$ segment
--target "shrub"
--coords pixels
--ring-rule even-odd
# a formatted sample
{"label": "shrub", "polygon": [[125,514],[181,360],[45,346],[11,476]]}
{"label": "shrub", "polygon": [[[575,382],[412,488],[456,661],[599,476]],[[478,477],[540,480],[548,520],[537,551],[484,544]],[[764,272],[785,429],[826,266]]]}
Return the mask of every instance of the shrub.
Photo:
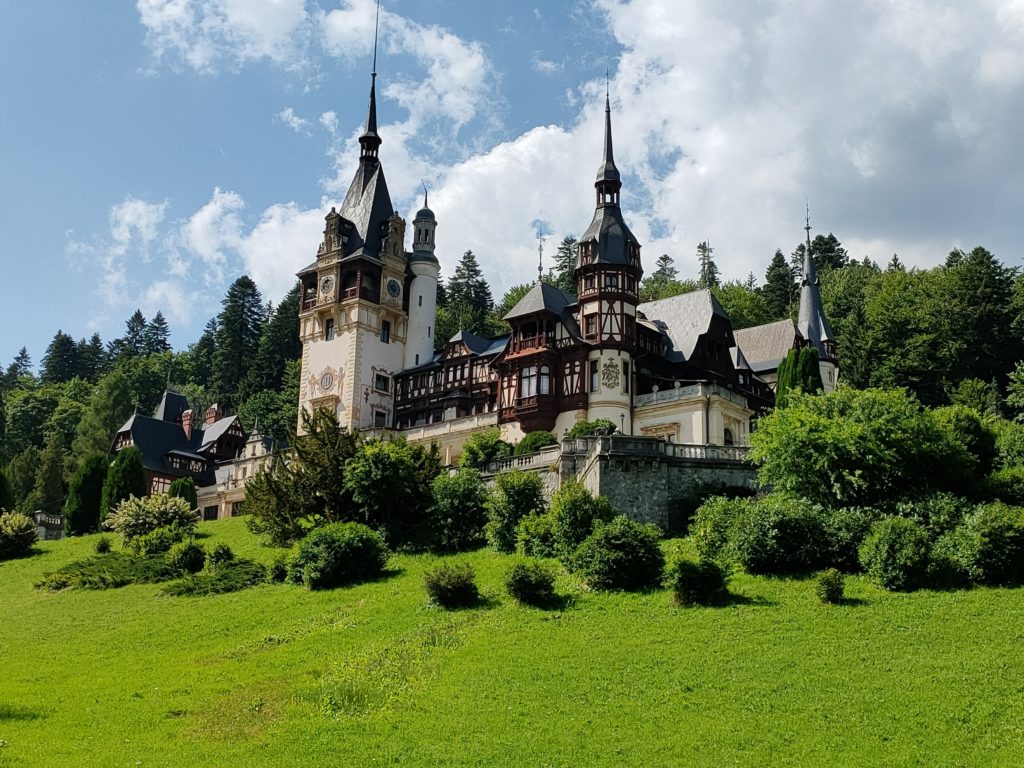
{"label": "shrub", "polygon": [[267,570],[267,580],[274,583],[283,583],[287,580],[288,574],[288,559],[287,555],[281,554],[275,558]]}
{"label": "shrub", "polygon": [[216,569],[221,566],[235,560],[235,556],[229,545],[223,543],[219,543],[213,547],[207,558],[207,564],[210,569]]}
{"label": "shrub", "polygon": [[568,431],[565,436],[567,438],[573,438],[596,435],[609,435],[618,430],[617,427],[610,419],[599,418],[591,421],[580,421],[575,423]]}
{"label": "shrub", "polygon": [[497,459],[511,455],[513,449],[511,445],[501,439],[500,429],[494,428],[481,431],[474,434],[466,441],[460,459],[460,466],[486,471],[489,464]]}
{"label": "shrub", "polygon": [[198,523],[198,516],[184,499],[158,494],[141,498],[133,496],[119,503],[114,511],[107,518],[104,525],[120,534],[126,543],[157,529],[175,525],[187,531],[193,531]]}
{"label": "shrub", "polygon": [[821,564],[827,564],[847,572],[855,572],[860,570],[858,552],[871,527],[880,517],[880,513],[875,508],[855,507],[844,507],[826,510],[821,515],[820,520],[824,530],[825,542],[822,553]]}
{"label": "shrub", "polygon": [[527,434],[513,449],[513,455],[522,455],[536,452],[545,447],[557,445],[558,441],[554,434],[548,431],[534,431]]}
{"label": "shrub", "polygon": [[206,555],[204,548],[199,544],[190,539],[176,543],[170,547],[165,557],[168,566],[176,571],[190,573],[195,573],[203,569],[205,563]]}
{"label": "shrub", "polygon": [[104,554],[110,552],[112,548],[112,539],[108,536],[103,535],[99,537],[94,544],[94,550],[96,554]]}
{"label": "shrub", "polygon": [[537,473],[514,470],[499,474],[495,479],[495,488],[486,506],[488,519],[486,533],[489,543],[500,552],[511,552],[515,550],[517,541],[517,527],[522,519],[530,515],[543,513],[545,509],[542,480]]}
{"label": "shrub", "polygon": [[129,548],[137,554],[144,556],[151,556],[168,552],[172,546],[192,536],[190,531],[176,525],[171,525],[155,529],[130,541]]}
{"label": "shrub", "polygon": [[895,514],[913,520],[923,527],[933,541],[942,535],[958,526],[973,505],[964,499],[949,493],[935,493],[927,496],[899,501],[894,508]]}
{"label": "shrub", "polygon": [[167,492],[169,496],[182,498],[187,501],[192,509],[197,508],[198,504],[197,495],[194,480],[190,477],[185,477],[174,480],[170,485]]}
{"label": "shrub", "polygon": [[728,485],[724,483],[711,483],[699,480],[684,492],[670,499],[668,506],[668,534],[674,534],[685,535],[692,525],[696,512],[705,502],[714,497],[723,497],[730,499],[750,498],[757,495],[756,490],[743,486]]}
{"label": "shrub", "polygon": [[103,484],[99,514],[101,522],[117,509],[121,503],[135,497],[142,497],[146,495],[147,486],[140,448],[136,446],[128,446],[118,451],[114,459],[110,464]]}
{"label": "shrub", "polygon": [[827,604],[840,604],[844,596],[845,579],[842,573],[834,568],[829,568],[821,572],[817,575],[815,587],[815,592],[820,601]]}
{"label": "shrub", "polygon": [[899,517],[889,517],[875,523],[859,551],[860,561],[869,578],[881,587],[891,590],[910,590],[922,585],[926,574],[929,560],[928,537],[923,528],[914,521]]}
{"label": "shrub", "polygon": [[267,572],[263,565],[247,559],[236,559],[226,563],[214,571],[186,575],[183,579],[166,584],[161,590],[166,594],[176,596],[204,596],[238,591],[266,582]]}
{"label": "shrub", "polygon": [[289,567],[289,579],[294,583],[304,584],[311,589],[329,589],[375,578],[383,572],[389,556],[389,552],[382,536],[364,525],[357,523],[333,523],[314,530],[301,541]]}
{"label": "shrub", "polygon": [[[988,473],[994,462],[997,454],[995,433],[975,409],[962,405],[951,405],[931,410],[931,416],[941,428],[947,432],[952,442],[963,446],[973,460],[974,480],[979,479]],[[973,484],[970,478],[963,478],[963,491],[971,491]]]}
{"label": "shrub", "polygon": [[997,462],[1001,468],[1024,467],[1024,424],[1010,421],[1004,421],[999,423],[996,433]]}
{"label": "shrub", "polygon": [[453,474],[441,474],[431,483],[432,504],[429,511],[432,544],[439,549],[447,551],[461,551],[481,545],[485,541],[484,529],[486,518],[485,504],[488,496],[487,490],[480,478],[479,472],[473,469],[464,468]]}
{"label": "shrub", "polygon": [[579,547],[572,558],[573,569],[594,589],[605,590],[639,590],[655,586],[661,578],[664,565],[664,557],[659,546],[660,531],[652,525],[638,523],[623,516],[618,516],[608,523],[599,525]]}
{"label": "shrub", "polygon": [[479,601],[479,593],[475,580],[474,569],[466,562],[442,562],[424,573],[424,585],[431,602],[445,608],[470,607]]}
{"label": "shrub", "polygon": [[716,562],[704,559],[695,562],[677,554],[670,558],[666,568],[665,585],[672,590],[675,603],[681,606],[712,605],[723,603],[728,594],[724,571]]}
{"label": "shrub", "polygon": [[727,558],[726,551],[729,540],[729,532],[737,518],[756,503],[753,499],[732,499],[722,496],[716,496],[705,501],[697,510],[690,528],[690,533],[701,559],[723,560]]}
{"label": "shrub", "polygon": [[533,557],[555,557],[556,549],[553,516],[549,513],[542,514],[531,514],[522,519],[516,529],[517,551],[521,554]]}
{"label": "shrub", "polygon": [[37,531],[36,526],[32,519],[20,513],[9,512],[0,514],[0,560],[4,560],[22,556],[29,552],[37,538]]}
{"label": "shrub", "polygon": [[781,494],[771,494],[748,505],[735,519],[728,532],[728,554],[751,574],[776,574],[800,572],[818,568],[830,555],[823,521],[823,510],[807,501]]}
{"label": "shrub", "polygon": [[509,594],[520,603],[536,606],[542,606],[550,604],[555,596],[554,588],[556,576],[553,568],[542,562],[527,560],[520,560],[515,562],[508,572],[505,579],[505,585]]}
{"label": "shrub", "polygon": [[609,521],[615,517],[616,511],[607,499],[600,496],[596,498],[580,483],[575,480],[565,481],[552,497],[550,513],[553,521],[553,530],[557,554],[568,566],[574,552],[593,532],[597,523]]}
{"label": "shrub", "polygon": [[979,505],[976,510],[966,517],[963,523],[956,531],[944,538],[939,554],[945,563],[953,565],[953,573],[964,575],[976,583],[991,585],[1015,584],[1024,581],[1024,511],[998,503]]}
{"label": "shrub", "polygon": [[985,484],[986,495],[990,498],[1017,506],[1024,506],[1024,466],[1014,466],[995,471],[986,479]]}
{"label": "shrub", "polygon": [[179,573],[168,566],[164,556],[142,557],[121,552],[111,552],[71,563],[52,573],[45,574],[35,585],[40,589],[57,589],[69,586],[87,590],[116,588],[132,584],[140,584],[160,582],[175,578]]}

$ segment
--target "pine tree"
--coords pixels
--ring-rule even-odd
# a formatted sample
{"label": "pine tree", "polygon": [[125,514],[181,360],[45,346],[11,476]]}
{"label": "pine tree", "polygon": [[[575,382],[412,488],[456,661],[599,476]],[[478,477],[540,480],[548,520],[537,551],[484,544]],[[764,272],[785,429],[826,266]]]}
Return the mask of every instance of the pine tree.
{"label": "pine tree", "polygon": [[113,364],[125,358],[135,357],[144,354],[144,338],[148,325],[146,319],[138,308],[126,322],[126,332],[124,336],[111,342],[108,349],[108,356]]}
{"label": "pine tree", "polygon": [[94,333],[87,342],[83,337],[77,344],[77,351],[80,376],[88,381],[95,383],[107,370],[107,353],[99,333]]}
{"label": "pine tree", "polygon": [[63,478],[63,469],[65,453],[59,437],[56,433],[51,433],[40,457],[40,462],[36,475],[34,489],[22,507],[28,513],[39,510],[49,513],[57,513],[63,508],[65,496]]}
{"label": "pine tree", "polygon": [[128,378],[120,369],[115,369],[101,378],[94,389],[84,413],[77,427],[76,435],[72,444],[72,453],[81,457],[91,452],[109,452],[115,432],[132,414],[135,401]]}
{"label": "pine tree", "polygon": [[167,495],[173,497],[184,498],[189,504],[191,509],[196,509],[198,505],[197,495],[194,480],[190,477],[183,477],[175,480],[171,483],[168,489]]}
{"label": "pine tree", "polygon": [[41,380],[45,383],[60,383],[68,381],[79,374],[78,348],[72,337],[59,329],[45,351],[42,363]]}
{"label": "pine tree", "polygon": [[467,250],[460,260],[447,288],[447,309],[456,321],[459,329],[477,333],[482,332],[488,314],[493,307],[493,299],[488,285],[483,276],[476,258],[471,250]]}
{"label": "pine tree", "polygon": [[212,390],[219,403],[229,411],[239,405],[239,387],[254,359],[259,346],[261,331],[266,318],[260,293],[254,282],[244,274],[231,285],[222,303],[222,309],[217,319],[217,329],[212,366]]}
{"label": "pine tree", "polygon": [[13,507],[20,511],[24,511],[24,503],[32,493],[35,483],[37,469],[40,463],[40,450],[33,446],[29,446],[19,453],[13,456],[6,468],[6,475],[10,485]]}
{"label": "pine tree", "polygon": [[7,389],[13,388],[21,381],[32,376],[32,360],[24,345],[8,367],[4,376],[3,387]]}
{"label": "pine tree", "polygon": [[656,269],[651,278],[657,280],[669,281],[677,278],[678,271],[674,265],[674,260],[667,254],[662,254],[657,260],[656,265]]}
{"label": "pine tree", "polygon": [[136,446],[129,446],[119,451],[108,469],[102,492],[100,508],[100,516],[103,520],[119,503],[133,495],[140,498],[147,496],[147,486],[141,452]]}
{"label": "pine tree", "polygon": [[99,530],[102,493],[110,462],[109,456],[102,452],[91,452],[82,459],[70,482],[65,509],[65,528],[70,535],[82,535]]}
{"label": "pine tree", "polygon": [[[819,234],[811,242],[811,256],[815,267],[819,274],[828,270],[840,269],[849,263],[848,254],[834,234],[830,233],[827,235]],[[795,280],[798,282],[802,279],[804,255],[806,250],[806,242],[800,242],[794,250],[791,257],[791,264]]]}
{"label": "pine tree", "polygon": [[781,319],[789,316],[794,294],[794,284],[791,273],[781,249],[777,249],[766,272],[764,285],[762,291],[770,313],[775,319]]}
{"label": "pine tree", "polygon": [[4,472],[0,471],[0,515],[4,512],[9,512],[14,510],[14,500],[10,484]]}
{"label": "pine tree", "polygon": [[170,351],[171,347],[169,342],[170,330],[167,321],[160,310],[156,314],[146,327],[142,335],[142,345],[143,355],[155,354]]}
{"label": "pine tree", "polygon": [[901,261],[896,253],[894,253],[891,259],[886,268],[886,271],[906,271],[905,265]]}
{"label": "pine tree", "polygon": [[213,359],[216,344],[217,324],[216,318],[211,318],[205,326],[203,332],[198,340],[189,346],[188,350],[184,354],[189,372],[189,380],[194,383],[209,388],[212,379]]}
{"label": "pine tree", "polygon": [[566,234],[557,248],[553,267],[549,271],[546,282],[570,294],[576,294],[576,289],[574,275],[578,250],[578,242],[574,235]]}
{"label": "pine tree", "polygon": [[268,390],[276,391],[280,389],[287,361],[301,358],[302,348],[298,330],[299,287],[297,283],[273,312],[263,328],[256,355],[242,385],[242,395],[247,398],[261,391]]}
{"label": "pine tree", "polygon": [[699,266],[699,271],[698,286],[701,288],[711,288],[719,285],[719,271],[712,257],[713,250],[706,240],[697,246],[697,251]]}

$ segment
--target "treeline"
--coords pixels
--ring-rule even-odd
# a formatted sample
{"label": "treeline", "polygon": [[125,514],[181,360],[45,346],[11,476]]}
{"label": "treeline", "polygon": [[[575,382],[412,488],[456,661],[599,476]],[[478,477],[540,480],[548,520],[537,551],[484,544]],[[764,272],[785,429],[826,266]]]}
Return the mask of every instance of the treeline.
{"label": "treeline", "polygon": [[34,372],[30,355],[24,347],[0,376],[0,508],[30,513],[38,509],[56,512],[62,510],[73,478],[97,455],[107,456],[115,431],[135,412],[152,415],[166,387],[184,394],[198,414],[215,402],[229,413],[237,413],[247,428],[287,442],[297,421],[300,344],[298,333],[298,286],[275,307],[264,301],[253,280],[243,275],[229,287],[217,316],[209,321],[199,339],[182,351],[171,350],[169,324],[159,311],[150,321],[137,309],[126,322],[124,335],[105,344],[98,333],[78,341],[62,330],[57,332],[44,353],[38,374]]}

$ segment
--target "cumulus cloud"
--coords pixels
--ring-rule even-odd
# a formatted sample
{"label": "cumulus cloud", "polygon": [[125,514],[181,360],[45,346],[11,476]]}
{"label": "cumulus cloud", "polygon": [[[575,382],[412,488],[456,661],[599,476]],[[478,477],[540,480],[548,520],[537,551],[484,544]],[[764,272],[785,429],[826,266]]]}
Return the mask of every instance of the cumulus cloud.
{"label": "cumulus cloud", "polygon": [[310,122],[307,120],[297,115],[292,107],[287,107],[274,116],[276,121],[282,123],[301,135],[310,135]]}

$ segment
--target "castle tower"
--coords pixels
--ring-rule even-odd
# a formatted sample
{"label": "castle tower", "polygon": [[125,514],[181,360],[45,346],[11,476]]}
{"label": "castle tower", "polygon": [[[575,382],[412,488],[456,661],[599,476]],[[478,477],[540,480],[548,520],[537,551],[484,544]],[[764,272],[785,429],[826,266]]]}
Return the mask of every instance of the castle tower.
{"label": "castle tower", "polygon": [[436,218],[428,206],[428,198],[425,190],[423,206],[417,213],[413,221],[414,233],[412,254],[409,260],[409,268],[412,274],[409,290],[408,313],[408,337],[405,345],[404,368],[410,368],[429,362],[433,359],[434,343],[434,328],[439,269],[439,263],[434,253],[435,243]]}
{"label": "castle tower", "polygon": [[574,274],[578,299],[580,332],[591,347],[588,353],[584,385],[588,394],[587,419],[606,418],[625,431],[631,433],[631,396],[634,372],[632,363],[636,345],[636,312],[639,284],[643,272],[640,260],[640,245],[623,220],[619,203],[621,176],[614,162],[610,102],[606,93],[604,152],[595,183],[596,207],[592,222],[580,238],[577,264]]}
{"label": "castle tower", "polygon": [[822,306],[820,294],[820,282],[812,255],[810,233],[811,229],[808,212],[805,225],[806,238],[797,327],[805,345],[813,346],[818,352],[820,371],[825,392],[836,388],[838,376],[836,341]]}
{"label": "castle tower", "polygon": [[406,291],[407,260],[404,248],[405,222],[395,213],[378,155],[381,141],[376,129],[375,70],[372,74],[366,127],[359,139],[361,149],[358,168],[340,209],[329,212],[316,261],[297,274],[301,282],[300,337],[303,344],[299,401],[300,411],[328,407],[335,411],[342,426],[354,429],[390,427],[393,408],[393,375],[403,368],[408,322]]}

